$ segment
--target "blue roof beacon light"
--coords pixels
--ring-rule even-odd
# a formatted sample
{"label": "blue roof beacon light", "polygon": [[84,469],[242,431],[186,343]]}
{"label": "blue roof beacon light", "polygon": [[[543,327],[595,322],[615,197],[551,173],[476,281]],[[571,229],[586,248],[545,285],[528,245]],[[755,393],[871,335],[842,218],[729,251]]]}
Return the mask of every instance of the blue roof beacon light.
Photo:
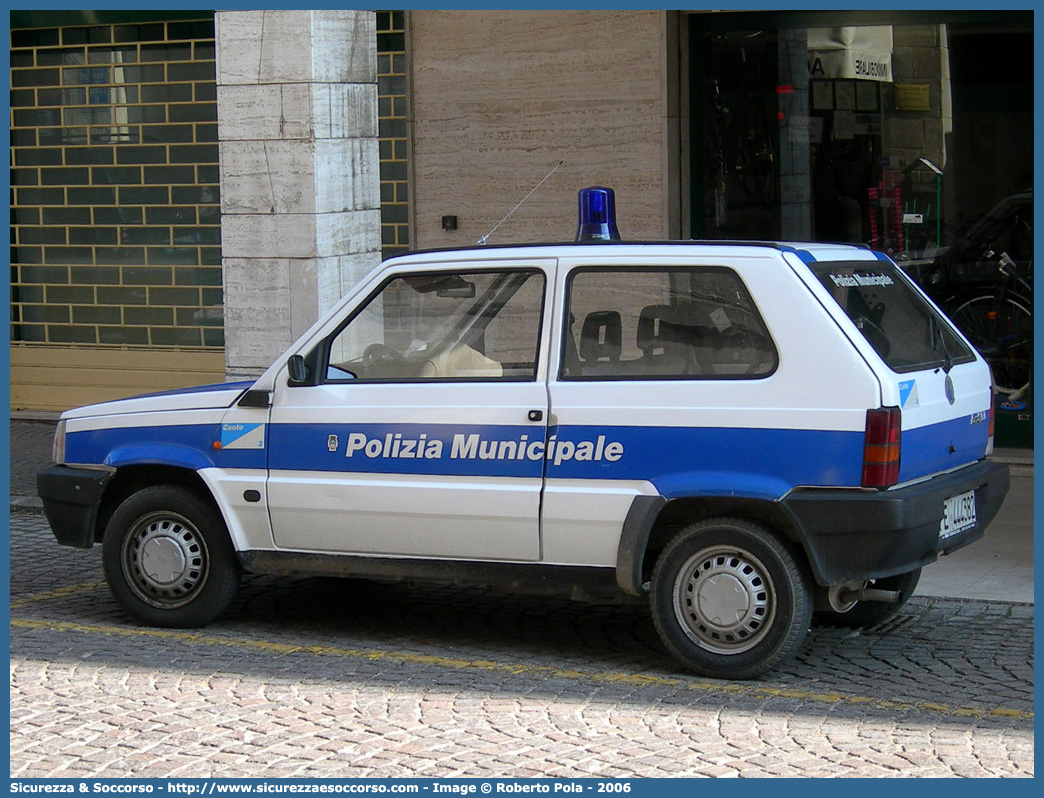
{"label": "blue roof beacon light", "polygon": [[600,187],[588,187],[580,190],[578,196],[578,206],[579,224],[575,241],[617,241],[621,238],[616,224],[615,205],[615,197],[612,189]]}

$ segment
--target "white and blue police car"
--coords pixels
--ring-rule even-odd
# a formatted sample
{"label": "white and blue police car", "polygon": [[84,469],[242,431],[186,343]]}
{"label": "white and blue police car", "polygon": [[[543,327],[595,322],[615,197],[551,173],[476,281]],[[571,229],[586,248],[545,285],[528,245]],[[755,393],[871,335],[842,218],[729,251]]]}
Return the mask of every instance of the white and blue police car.
{"label": "white and blue police car", "polygon": [[865,628],[894,615],[915,589],[921,567],[980,538],[1008,492],[1008,469],[993,461],[990,369],[973,347],[886,255],[856,246],[743,242],[622,243],[604,217],[605,197],[594,191],[580,197],[600,241],[420,252],[388,259],[300,338],[258,379],[104,403],[64,412],[57,428],[53,464],[38,474],[39,493],[58,543],[83,549],[101,542],[106,579],[118,603],[141,623],[172,627],[205,625],[228,607],[243,572],[421,579],[488,585],[556,587],[576,595],[606,590],[647,600],[661,639],[679,661],[703,676],[743,679],[764,673],[797,652],[813,620]]}

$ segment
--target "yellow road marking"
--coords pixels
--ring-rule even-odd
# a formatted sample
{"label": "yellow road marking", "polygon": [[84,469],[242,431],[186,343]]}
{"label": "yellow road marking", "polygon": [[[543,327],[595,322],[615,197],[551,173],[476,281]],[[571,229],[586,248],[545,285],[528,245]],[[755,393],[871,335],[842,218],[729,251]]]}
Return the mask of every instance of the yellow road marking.
{"label": "yellow road marking", "polygon": [[22,599],[9,602],[12,609],[27,606],[34,603],[59,598],[63,598],[78,593],[96,590],[105,586],[105,582],[94,582],[68,586],[35,594]]}
{"label": "yellow road marking", "polygon": [[840,705],[868,705],[880,709],[921,711],[963,717],[1002,717],[1008,719],[1033,720],[1034,712],[1003,708],[962,707],[926,702],[908,702],[829,692],[819,692],[754,684],[705,681],[685,678],[611,672],[591,672],[540,665],[529,665],[375,649],[358,649],[329,646],[289,644],[257,639],[215,637],[197,632],[83,624],[68,622],[12,618],[11,627],[124,637],[144,637],[180,641],[199,645],[246,649],[281,655],[295,653],[351,659],[431,666],[457,670],[477,670],[515,675],[535,675],[598,683],[622,684],[640,687],[672,687],[699,692],[723,694],[743,694],[756,697],[797,699]]}

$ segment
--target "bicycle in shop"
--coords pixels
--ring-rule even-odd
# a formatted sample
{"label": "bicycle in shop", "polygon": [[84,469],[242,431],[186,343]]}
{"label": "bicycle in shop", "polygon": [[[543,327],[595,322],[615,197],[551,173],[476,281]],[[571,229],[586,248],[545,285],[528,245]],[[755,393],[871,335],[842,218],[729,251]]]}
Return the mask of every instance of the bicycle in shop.
{"label": "bicycle in shop", "polygon": [[1033,335],[1033,189],[1029,188],[1005,197],[936,257],[934,264],[920,277],[919,282],[984,356],[992,368],[995,391],[1003,406],[1018,404],[1028,399],[1031,388]]}
{"label": "bicycle in shop", "polygon": [[995,260],[999,279],[993,286],[982,286],[973,293],[951,298],[944,308],[954,322],[979,350],[992,366],[995,392],[1005,397],[1008,402],[1021,401],[1029,393],[1031,385],[1032,339],[1032,261],[1027,268],[1021,268],[1005,251]]}

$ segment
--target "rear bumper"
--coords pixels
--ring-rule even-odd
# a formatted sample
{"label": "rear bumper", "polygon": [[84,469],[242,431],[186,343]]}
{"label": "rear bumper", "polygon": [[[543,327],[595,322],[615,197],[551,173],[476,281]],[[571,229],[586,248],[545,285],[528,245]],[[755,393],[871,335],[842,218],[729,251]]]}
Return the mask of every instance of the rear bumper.
{"label": "rear bumper", "polygon": [[[788,495],[781,504],[793,521],[818,582],[825,585],[890,576],[918,568],[981,538],[998,511],[1009,488],[1008,466],[997,463],[982,461],[956,471],[909,486],[886,491],[862,491],[823,489],[800,489]],[[941,541],[939,535],[945,500],[975,490],[976,526]]]}
{"label": "rear bumper", "polygon": [[58,465],[49,467],[37,473],[37,491],[42,500],[45,514],[57,542],[62,545],[80,548],[89,548],[93,545],[97,514],[105,486],[112,477],[113,471],[78,468]]}

